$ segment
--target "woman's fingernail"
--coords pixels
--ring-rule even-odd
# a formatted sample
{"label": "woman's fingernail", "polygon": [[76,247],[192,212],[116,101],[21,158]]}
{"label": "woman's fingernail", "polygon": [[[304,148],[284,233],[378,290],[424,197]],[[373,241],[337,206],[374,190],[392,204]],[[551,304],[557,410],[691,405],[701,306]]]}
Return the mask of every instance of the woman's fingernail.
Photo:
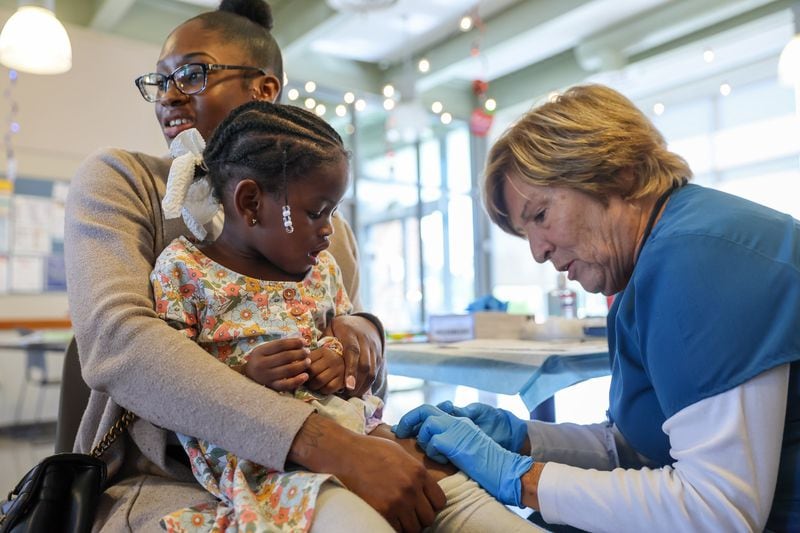
{"label": "woman's fingernail", "polygon": [[356,380],[354,376],[350,375],[349,377],[348,375],[345,382],[347,389],[353,390],[355,388],[356,384]]}

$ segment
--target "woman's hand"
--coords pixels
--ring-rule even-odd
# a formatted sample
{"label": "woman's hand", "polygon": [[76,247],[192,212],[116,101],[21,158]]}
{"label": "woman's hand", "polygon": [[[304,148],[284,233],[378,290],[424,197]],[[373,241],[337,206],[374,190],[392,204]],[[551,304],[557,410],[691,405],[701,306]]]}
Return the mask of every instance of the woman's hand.
{"label": "woman's hand", "polygon": [[528,454],[530,450],[530,443],[527,432],[527,424],[506,410],[496,408],[480,403],[474,403],[462,408],[454,406],[451,401],[445,401],[435,407],[428,404],[421,405],[405,414],[393,429],[396,435],[401,438],[406,438],[418,435],[420,428],[428,417],[448,414],[457,417],[464,417],[470,419],[486,434],[506,450],[518,453]]}
{"label": "woman's hand", "polygon": [[249,352],[247,361],[243,368],[243,373],[252,380],[276,391],[293,391],[309,379],[308,369],[312,363],[308,348],[304,347],[303,340],[299,338],[286,338],[262,343]]}
{"label": "woman's hand", "polygon": [[457,418],[440,411],[439,415],[428,416],[419,428],[417,441],[429,457],[440,462],[444,457],[458,467],[504,504],[524,507],[521,477],[529,473],[533,464],[533,458],[526,456],[522,456],[504,449],[487,435],[468,418]]}
{"label": "woman's hand", "polygon": [[[415,408],[403,415],[398,423],[392,427],[392,431],[396,434],[398,438],[409,438],[417,436],[422,425],[430,416],[438,416],[446,413],[437,407],[429,404],[424,404]],[[442,463],[441,457],[436,460]]]}
{"label": "woman's hand", "polygon": [[369,320],[360,316],[348,315],[339,315],[334,318],[331,324],[330,333],[341,341],[344,349],[345,375],[345,385],[352,396],[360,397],[370,390],[374,381],[383,358],[381,336],[375,325]]}
{"label": "woman's hand", "polygon": [[310,378],[306,385],[311,390],[319,392],[323,394],[332,394],[343,390],[345,386],[345,361],[342,353],[328,344],[325,344],[310,352],[311,363],[309,367]]}
{"label": "woman's hand", "polygon": [[527,455],[530,451],[530,444],[527,424],[508,411],[480,403],[473,403],[463,407],[456,407],[449,400],[438,404],[438,408],[448,414],[458,417],[465,417],[471,420],[485,433],[506,450]]}
{"label": "woman's hand", "polygon": [[408,454],[394,441],[355,434],[314,412],[306,420],[294,440],[288,456],[289,460],[314,472],[324,472],[334,474],[348,488],[387,519],[396,530],[406,533],[415,533],[432,524],[437,514],[446,504],[446,498],[441,488],[426,470],[422,463]]}

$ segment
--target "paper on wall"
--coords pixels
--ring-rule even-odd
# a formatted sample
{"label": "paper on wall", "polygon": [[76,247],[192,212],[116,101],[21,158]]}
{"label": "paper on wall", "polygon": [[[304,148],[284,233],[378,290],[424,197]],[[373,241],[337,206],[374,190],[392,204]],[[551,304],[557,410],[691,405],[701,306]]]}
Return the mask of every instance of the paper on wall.
{"label": "paper on wall", "polygon": [[12,256],[10,262],[10,285],[9,290],[13,292],[33,292],[38,293],[44,291],[44,267],[45,263],[43,257],[27,256]]}

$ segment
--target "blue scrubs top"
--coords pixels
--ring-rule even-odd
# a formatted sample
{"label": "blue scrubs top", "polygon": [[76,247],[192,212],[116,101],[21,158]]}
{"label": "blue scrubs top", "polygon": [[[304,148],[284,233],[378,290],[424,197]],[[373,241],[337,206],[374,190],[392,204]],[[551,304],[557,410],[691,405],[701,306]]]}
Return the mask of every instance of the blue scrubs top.
{"label": "blue scrubs top", "polygon": [[773,509],[781,502],[800,514],[800,279],[800,222],[787,215],[725,193],[689,184],[673,192],[657,224],[644,244],[628,286],[617,297],[608,317],[609,343],[612,371],[609,415],[632,447],[659,465],[673,464],[668,437],[660,428],[667,419],[685,407],[738,386],[770,368],[791,362],[790,385],[778,488]]}

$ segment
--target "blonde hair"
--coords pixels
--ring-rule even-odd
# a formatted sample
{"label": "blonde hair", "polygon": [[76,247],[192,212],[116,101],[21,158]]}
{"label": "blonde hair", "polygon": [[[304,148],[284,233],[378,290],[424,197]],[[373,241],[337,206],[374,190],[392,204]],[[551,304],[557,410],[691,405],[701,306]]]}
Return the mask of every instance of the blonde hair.
{"label": "blonde hair", "polygon": [[[483,198],[487,212],[494,223],[510,234],[520,235],[510,224],[503,194],[503,186],[510,176],[535,185],[576,188],[604,202],[611,196],[618,195],[626,199],[637,199],[664,192],[673,186],[686,184],[693,174],[685,160],[667,149],[665,140],[648,118],[628,99],[617,91],[603,85],[585,85],[571,88],[555,99],[532,109],[502,134],[490,150],[483,185]],[[633,172],[620,172],[628,168]]]}

